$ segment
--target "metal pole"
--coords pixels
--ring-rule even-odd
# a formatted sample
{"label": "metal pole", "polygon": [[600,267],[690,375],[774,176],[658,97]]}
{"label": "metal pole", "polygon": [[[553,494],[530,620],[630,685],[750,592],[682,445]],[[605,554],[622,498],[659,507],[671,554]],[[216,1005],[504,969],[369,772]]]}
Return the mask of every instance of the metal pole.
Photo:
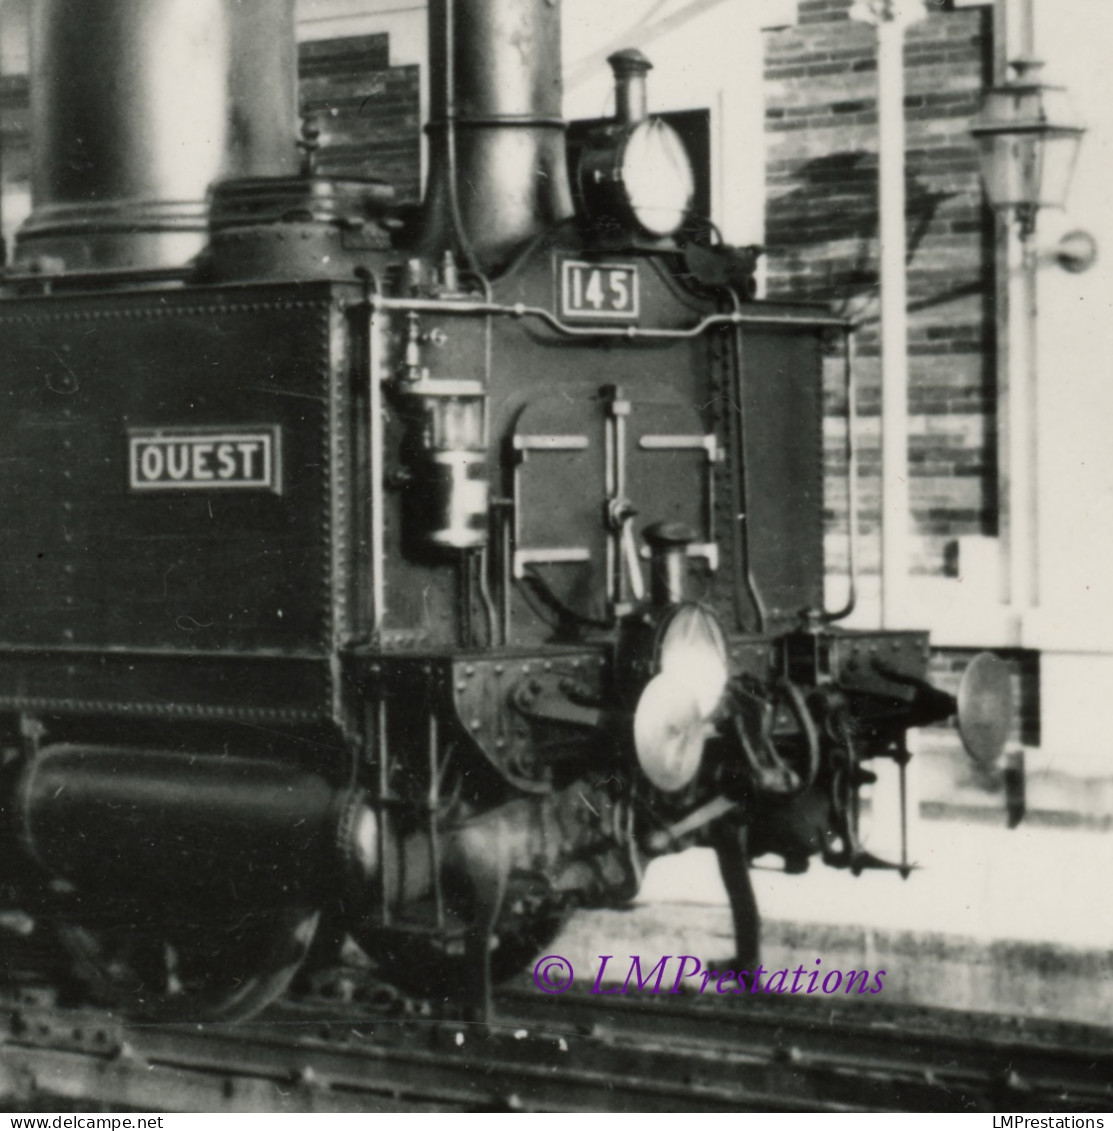
{"label": "metal pole", "polygon": [[879,229],[880,246],[881,382],[881,491],[882,497],[881,570],[882,625],[886,628],[900,627],[905,616],[909,559],[907,294],[906,277],[904,88],[903,59],[904,22],[889,4],[878,16]]}
{"label": "metal pole", "polygon": [[[907,623],[908,597],[910,505],[909,501],[907,299],[905,211],[905,140],[903,48],[905,27],[925,12],[919,0],[862,0],[851,8],[851,15],[875,25],[878,39],[879,235],[881,383],[881,626],[895,629]],[[870,837],[875,851],[891,857],[897,846],[907,855],[910,835],[915,843],[915,806],[911,830],[880,814],[903,813],[911,783],[902,782],[895,766],[878,762],[873,767],[878,779],[873,788],[874,819]]]}
{"label": "metal pole", "polygon": [[1008,460],[1008,539],[1010,604],[1019,614],[1038,605],[1038,530],[1037,329],[1037,259],[1033,236],[1022,219],[1019,234],[1010,238],[1010,308],[1017,313],[1009,333],[1010,385],[1007,400],[1007,425],[1010,436]]}
{"label": "metal pole", "polygon": [[[1010,215],[997,214],[995,254],[996,289],[997,470],[1002,602],[1018,617],[1038,602],[1037,387],[1036,365],[1037,259],[1034,243],[1034,214],[1020,214],[1015,229]],[[1034,51],[1032,0],[996,0],[994,7],[994,85],[1001,85],[1008,78],[1008,58],[1032,58]]]}
{"label": "metal pole", "polygon": [[907,303],[905,207],[905,140],[903,47],[905,26],[925,14],[920,0],[859,0],[850,10],[851,17],[873,24],[878,31],[879,241],[881,379],[881,618],[884,628],[900,627],[906,619],[908,599],[910,502],[909,497]]}
{"label": "metal pole", "polygon": [[[1017,216],[1016,236],[1009,234],[1010,287],[1009,306],[1018,315],[1010,325],[1009,344],[1010,363],[1007,425],[1010,433],[1008,475],[1009,483],[1009,546],[1010,604],[1019,614],[1039,604],[1038,556],[1038,457],[1037,256],[1035,242],[1035,214],[1023,213]],[[1020,0],[1016,6],[1015,53],[1019,58],[1031,58],[1034,53],[1033,14],[1031,0]]]}
{"label": "metal pole", "polygon": [[[1012,387],[1012,312],[1013,242],[1009,217],[994,211],[994,271],[996,418],[997,451],[996,456],[1000,602],[1007,606],[1013,605],[1013,509],[1012,486],[1013,440],[1011,403]],[[1000,86],[1008,79],[1008,32],[1010,23],[1007,10],[1009,0],[995,0],[993,12],[993,68],[991,85]]]}

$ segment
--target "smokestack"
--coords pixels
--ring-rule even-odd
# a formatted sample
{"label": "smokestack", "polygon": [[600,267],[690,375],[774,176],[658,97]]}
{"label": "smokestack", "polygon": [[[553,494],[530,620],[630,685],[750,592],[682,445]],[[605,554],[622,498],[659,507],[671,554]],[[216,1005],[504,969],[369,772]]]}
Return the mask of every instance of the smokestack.
{"label": "smokestack", "polygon": [[574,213],[567,175],[562,106],[560,15],[559,0],[429,0],[431,106],[429,179],[425,198],[420,251],[437,259],[445,249],[457,250],[466,262],[485,271],[498,270],[522,244]]}
{"label": "smokestack", "polygon": [[633,125],[648,118],[648,95],[646,78],[653,65],[642,52],[634,47],[611,54],[608,59],[615,81],[615,120],[624,125]]}
{"label": "smokestack", "polygon": [[297,74],[293,0],[33,0],[31,78],[33,212],[17,237],[16,262],[26,265],[43,258],[63,261],[66,270],[175,267],[186,264],[206,244],[206,195],[213,182],[226,177],[296,174]]}

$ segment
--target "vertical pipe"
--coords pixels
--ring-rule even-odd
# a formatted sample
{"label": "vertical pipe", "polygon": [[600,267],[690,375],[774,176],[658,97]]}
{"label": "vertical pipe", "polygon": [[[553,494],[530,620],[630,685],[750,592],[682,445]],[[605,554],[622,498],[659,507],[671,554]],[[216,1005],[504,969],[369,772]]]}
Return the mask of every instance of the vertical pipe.
{"label": "vertical pipe", "polygon": [[553,0],[431,0],[429,7],[431,114],[428,126],[430,159],[420,246],[424,253],[437,260],[445,249],[460,250],[471,268],[487,271],[502,267],[521,245],[573,214],[567,173],[562,112],[560,8]]}
{"label": "vertical pipe", "polygon": [[845,453],[847,472],[847,512],[848,530],[847,545],[848,567],[848,586],[846,603],[838,611],[825,612],[824,619],[828,624],[843,619],[853,614],[857,604],[858,584],[858,545],[859,541],[858,494],[858,461],[856,392],[854,370],[854,331],[851,327],[845,334],[844,347],[844,388],[846,407],[846,434]]}
{"label": "vertical pipe", "polygon": [[427,828],[432,864],[432,881],[437,931],[443,931],[445,926],[445,912],[440,863],[441,853],[439,840],[440,802],[440,775],[437,757],[440,749],[438,720],[434,711],[430,710],[428,715],[427,734],[427,769],[429,776],[429,785],[427,793]]}
{"label": "vertical pipe", "polygon": [[207,191],[222,177],[278,175],[296,172],[296,56],[293,0],[33,0],[31,87],[33,212],[19,234],[18,255],[22,262],[50,256],[72,269],[181,266],[204,246],[207,227]]}
{"label": "vertical pipe", "polygon": [[[994,247],[995,350],[997,465],[998,548],[1001,602],[1006,605],[1013,605],[1013,512],[1014,508],[1012,467],[1014,446],[1011,402],[1013,383],[1011,376],[1013,351],[1011,343],[1013,296],[1013,241],[1008,217],[994,211],[993,221],[995,232]],[[1010,23],[1007,10],[1010,0],[996,0],[993,11],[993,49],[991,86],[1002,85],[1008,77],[1008,36]]]}
{"label": "vertical pipe", "polygon": [[[997,273],[997,386],[998,484],[1003,600],[1015,614],[1021,614],[1038,604],[1038,485],[1037,274],[1038,265],[1030,217],[1021,217],[1017,231],[1008,216],[997,218],[996,267]],[[1008,79],[1008,58],[1033,58],[1035,51],[1032,0],[997,0],[994,10],[994,83],[999,84]]]}
{"label": "vertical pipe", "polygon": [[[1019,614],[1039,604],[1038,559],[1038,460],[1037,257],[1034,241],[1034,217],[1021,216],[1016,230],[1011,228],[1008,236],[1010,329],[1009,336],[1009,382],[1007,426],[1009,431],[1009,548],[1011,605]],[[1019,0],[1015,5],[1015,37],[1010,45],[1016,58],[1033,58],[1034,44],[1032,0]]]}
{"label": "vertical pipe", "polygon": [[882,547],[882,623],[885,628],[899,627],[906,613],[909,560],[908,414],[907,309],[905,210],[905,132],[904,128],[903,21],[892,13],[878,17],[878,71],[880,258],[882,401],[881,433]]}
{"label": "vertical pipe", "polygon": [[623,124],[635,124],[644,120],[648,115],[648,98],[646,77],[653,64],[638,49],[626,49],[607,57],[615,78],[615,120]]}
{"label": "vertical pipe", "polygon": [[4,189],[5,185],[3,176],[4,156],[0,145],[0,269],[4,268],[8,261],[8,249],[7,242],[4,236],[4,217],[6,210],[4,198]]}
{"label": "vertical pipe", "polygon": [[387,708],[382,685],[375,689],[375,697],[368,706],[373,719],[375,753],[377,760],[377,806],[379,842],[378,846],[382,872],[381,901],[380,913],[382,926],[390,927],[392,918],[392,903],[401,889],[401,863],[391,855],[396,849],[393,836],[394,810],[391,803]]}
{"label": "vertical pipe", "polygon": [[371,634],[374,642],[380,644],[385,611],[384,551],[385,547],[384,517],[384,453],[382,383],[385,377],[382,359],[384,351],[380,321],[369,301],[368,325],[369,437],[369,474],[371,601],[372,607]]}
{"label": "vertical pipe", "polygon": [[[878,20],[879,220],[880,259],[881,413],[881,489],[882,497],[881,598],[882,628],[895,629],[908,625],[909,519],[907,296],[905,210],[905,152],[903,55],[904,23],[899,12],[891,11]],[[890,858],[898,842],[906,853],[908,832],[903,826],[904,782],[891,762],[876,765],[877,778],[872,795],[876,813],[871,836]]]}
{"label": "vertical pipe", "polygon": [[1036,256],[1031,233],[1022,232],[1018,235],[1010,233],[1010,309],[1015,313],[1009,323],[1010,387],[1007,395],[1009,526],[1008,549],[1010,568],[1010,603],[1019,614],[1038,605],[1038,472],[1036,320],[1037,315]]}

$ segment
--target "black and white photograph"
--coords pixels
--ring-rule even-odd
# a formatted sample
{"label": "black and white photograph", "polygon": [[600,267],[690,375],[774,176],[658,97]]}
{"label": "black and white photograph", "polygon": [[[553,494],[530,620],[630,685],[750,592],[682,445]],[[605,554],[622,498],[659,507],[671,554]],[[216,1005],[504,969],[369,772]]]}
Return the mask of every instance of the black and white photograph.
{"label": "black and white photograph", "polygon": [[368,1117],[404,1113],[737,1112],[778,1126],[786,1113],[932,1113],[989,1128],[1102,1128],[1113,1104],[1113,216],[1113,4],[1090,0],[0,0],[0,1107],[7,1127],[187,1130],[205,1116]]}

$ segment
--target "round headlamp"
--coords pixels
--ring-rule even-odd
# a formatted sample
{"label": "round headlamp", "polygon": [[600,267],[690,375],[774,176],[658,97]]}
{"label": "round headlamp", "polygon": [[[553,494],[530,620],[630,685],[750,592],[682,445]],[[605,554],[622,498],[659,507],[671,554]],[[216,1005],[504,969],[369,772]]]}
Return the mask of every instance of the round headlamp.
{"label": "round headlamp", "polygon": [[714,613],[698,604],[678,605],[660,627],[656,647],[655,675],[644,688],[634,712],[634,745],[640,767],[654,786],[665,792],[677,792],[691,783],[700,769],[705,741],[714,731],[713,717],[725,692],[729,674],[726,639]]}
{"label": "round headlamp", "polygon": [[661,237],[672,234],[681,226],[691,205],[695,186],[692,168],[680,136],[668,125],[659,119],[645,119],[633,128],[620,152],[618,171],[630,212],[637,223],[651,235]]}
{"label": "round headlamp", "polygon": [[578,191],[587,214],[604,231],[618,227],[627,231],[656,239],[670,236],[681,227],[691,207],[695,189],[695,178],[689,157],[679,134],[663,120],[645,117],[639,121],[609,127],[588,138],[580,157],[577,178]]}

